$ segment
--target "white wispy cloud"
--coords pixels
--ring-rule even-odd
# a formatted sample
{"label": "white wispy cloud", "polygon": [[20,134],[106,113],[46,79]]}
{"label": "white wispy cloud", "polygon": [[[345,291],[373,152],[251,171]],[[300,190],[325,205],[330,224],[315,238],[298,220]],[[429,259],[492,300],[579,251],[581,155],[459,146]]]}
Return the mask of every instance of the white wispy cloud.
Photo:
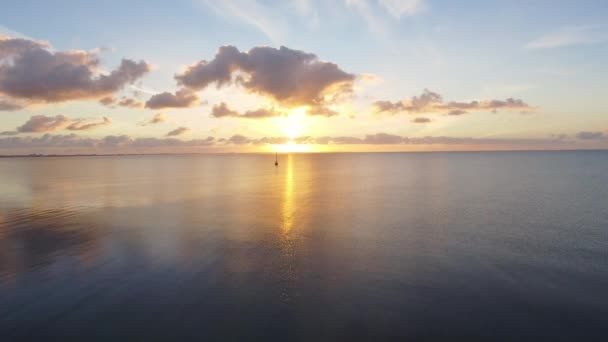
{"label": "white wispy cloud", "polygon": [[279,15],[271,8],[255,0],[225,0],[219,1],[207,0],[203,0],[206,5],[214,9],[219,13],[235,17],[257,28],[269,38],[273,43],[278,44],[284,41],[288,26],[285,21],[284,17]]}
{"label": "white wispy cloud", "polygon": [[547,49],[578,45],[599,43],[608,40],[608,33],[606,30],[606,25],[583,25],[581,26],[575,26],[565,27],[553,32],[544,35],[526,44],[525,47],[531,49]]}
{"label": "white wispy cloud", "polygon": [[383,38],[388,38],[390,31],[390,19],[399,20],[405,16],[410,16],[421,12],[427,8],[425,0],[343,0],[347,7],[354,10],[367,24],[371,31]]}
{"label": "white wispy cloud", "polygon": [[300,16],[308,19],[308,24],[309,28],[314,29],[318,29],[320,22],[319,10],[316,3],[312,0],[293,0],[292,4],[296,12]]}
{"label": "white wispy cloud", "polygon": [[421,12],[426,9],[426,4],[424,0],[378,0],[379,4],[385,8],[391,15],[397,18],[401,18],[403,16],[410,16]]}
{"label": "white wispy cloud", "polygon": [[345,0],[346,5],[350,8],[354,9],[363,19],[367,24],[370,29],[376,34],[382,36],[386,36],[388,31],[387,27],[386,22],[374,9],[370,1],[366,0]]}

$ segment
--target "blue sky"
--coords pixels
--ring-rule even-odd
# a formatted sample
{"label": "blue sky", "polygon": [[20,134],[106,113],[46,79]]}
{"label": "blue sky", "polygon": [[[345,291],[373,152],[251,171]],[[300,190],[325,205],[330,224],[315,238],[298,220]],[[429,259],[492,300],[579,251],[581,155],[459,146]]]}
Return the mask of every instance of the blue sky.
{"label": "blue sky", "polygon": [[[435,1],[431,0],[241,1],[98,1],[21,1],[4,4],[0,17],[0,34],[50,42],[53,51],[100,49],[101,72],[113,70],[125,58],[147,61],[152,69],[135,82],[120,89],[114,96],[130,96],[134,86],[143,91],[138,95],[143,102],[156,93],[173,92],[180,88],[173,77],[187,66],[202,60],[212,60],[220,46],[233,45],[243,52],[261,46],[276,48],[282,46],[314,54],[322,61],[334,63],[357,78],[348,100],[332,105],[340,114],[329,117],[300,117],[295,124],[302,125],[301,135],[362,137],[379,132],[407,137],[442,136],[469,138],[546,139],[562,133],[573,138],[582,131],[605,133],[608,128],[607,104],[608,72],[605,62],[608,58],[608,4],[604,1]],[[221,118],[209,116],[213,106],[223,101],[239,111],[253,110],[260,106],[277,106],[289,112],[295,109],[233,86],[220,89],[212,87],[196,90],[201,105],[159,110],[102,106],[93,98],[38,104],[1,114],[0,131],[11,131],[35,115],[55,116],[61,114],[70,118],[109,117],[111,125],[77,134],[98,139],[108,135],[160,138],[171,129],[186,127],[189,134],[178,139],[213,137],[226,139],[235,134],[256,138],[281,135],[281,118],[251,120],[238,117]],[[503,100],[510,98],[522,100],[529,108],[505,108],[494,113],[490,110],[476,110],[458,117],[447,117],[427,108],[419,111],[377,116],[373,109],[376,101],[405,102],[422,94],[425,88],[440,95],[445,102],[461,102]],[[168,119],[163,125],[137,125],[160,112]],[[412,124],[412,117],[430,118],[430,123]],[[31,136],[66,133],[65,132],[29,132]]]}

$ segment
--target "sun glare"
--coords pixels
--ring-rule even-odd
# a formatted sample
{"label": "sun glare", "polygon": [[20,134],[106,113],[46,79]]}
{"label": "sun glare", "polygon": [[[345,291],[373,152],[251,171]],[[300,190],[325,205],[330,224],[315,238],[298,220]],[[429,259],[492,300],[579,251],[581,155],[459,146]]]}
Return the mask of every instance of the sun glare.
{"label": "sun glare", "polygon": [[299,136],[301,136],[304,132],[305,110],[307,109],[304,107],[300,107],[291,111],[288,116],[284,118],[281,122],[281,130],[288,138],[292,140]]}
{"label": "sun glare", "polygon": [[272,149],[277,152],[291,153],[294,152],[308,152],[312,150],[312,146],[308,144],[299,144],[295,142],[295,139],[303,135],[305,131],[306,119],[306,107],[299,107],[290,111],[289,115],[281,119],[279,129],[290,140],[286,143],[282,144],[272,145]]}
{"label": "sun glare", "polygon": [[312,145],[306,144],[298,144],[293,141],[289,141],[288,143],[282,144],[272,145],[273,149],[277,152],[289,153],[298,152],[308,152],[312,151]]}

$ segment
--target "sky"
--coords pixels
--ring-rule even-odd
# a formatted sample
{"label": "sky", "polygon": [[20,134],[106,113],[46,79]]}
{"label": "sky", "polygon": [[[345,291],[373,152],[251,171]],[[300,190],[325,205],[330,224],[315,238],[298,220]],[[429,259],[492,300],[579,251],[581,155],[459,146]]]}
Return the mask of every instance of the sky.
{"label": "sky", "polygon": [[57,154],[244,152],[421,151],[561,149],[608,149],[608,23],[607,1],[469,1],[409,0],[296,0],[274,1],[257,0],[111,1],[21,1],[4,2],[0,16],[0,155],[39,153]]}

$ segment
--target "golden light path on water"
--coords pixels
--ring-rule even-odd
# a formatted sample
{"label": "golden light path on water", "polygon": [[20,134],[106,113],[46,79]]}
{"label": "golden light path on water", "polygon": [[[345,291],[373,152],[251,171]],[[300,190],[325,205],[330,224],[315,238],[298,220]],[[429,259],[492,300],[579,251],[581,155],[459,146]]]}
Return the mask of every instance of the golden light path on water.
{"label": "golden light path on water", "polygon": [[285,182],[283,199],[282,214],[283,228],[282,226],[283,233],[287,234],[292,229],[295,211],[294,194],[294,187],[293,170],[292,155],[288,154],[286,160],[286,167]]}

